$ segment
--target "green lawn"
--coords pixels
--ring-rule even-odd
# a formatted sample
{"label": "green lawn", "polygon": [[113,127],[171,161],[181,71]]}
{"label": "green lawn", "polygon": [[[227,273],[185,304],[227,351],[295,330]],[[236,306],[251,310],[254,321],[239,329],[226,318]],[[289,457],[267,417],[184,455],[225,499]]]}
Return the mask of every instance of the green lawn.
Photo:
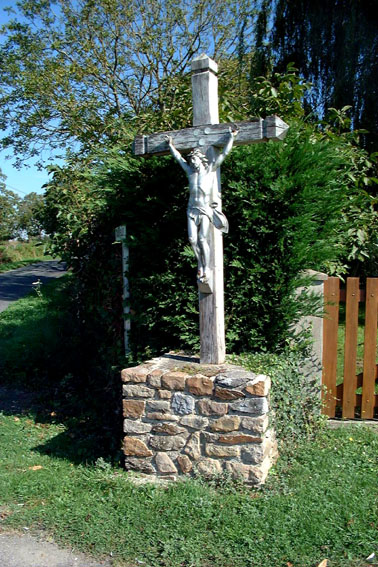
{"label": "green lawn", "polygon": [[[344,368],[344,355],[345,333],[345,304],[341,304],[340,307],[339,317],[338,338],[337,370],[337,386],[343,382]],[[365,316],[365,305],[361,304],[359,308],[357,343],[356,375],[363,372],[364,342]],[[362,394],[362,388],[358,388],[357,393]],[[376,361],[378,365],[378,350],[377,348]],[[378,394],[378,383],[376,386],[376,394]],[[377,344],[378,342],[378,332],[377,334]]]}
{"label": "green lawn", "polygon": [[[15,303],[0,315],[0,380],[12,385],[35,387],[43,396],[34,408],[28,405],[13,411],[6,403],[5,390],[0,391],[0,529],[45,530],[59,542],[92,553],[98,557],[112,555],[116,566],[181,567],[314,567],[327,558],[329,567],[368,567],[365,559],[373,552],[378,553],[376,538],[378,523],[377,489],[377,464],[378,434],[364,426],[323,432],[313,441],[287,447],[263,490],[255,490],[236,485],[224,478],[208,483],[192,480],[164,486],[134,484],[132,474],[124,471],[117,460],[122,436],[121,428],[110,433],[115,446],[111,464],[106,459],[108,445],[104,442],[110,414],[115,409],[100,399],[100,413],[90,415],[87,411],[92,401],[86,394],[73,401],[72,377],[67,373],[72,319],[65,309],[65,298],[71,277],[66,276],[43,287],[41,295],[33,294]],[[90,382],[89,393],[95,391]]]}
{"label": "green lawn", "polygon": [[[3,529],[24,527],[47,530],[61,543],[66,543],[99,556],[112,554],[118,565],[138,565],[176,567],[237,567],[288,567],[313,567],[325,558],[329,558],[329,567],[365,566],[364,558],[376,551],[377,515],[377,465],[378,435],[363,426],[326,432],[315,442],[302,445],[291,458],[282,457],[264,489],[259,491],[239,487],[227,482],[207,484],[192,480],[167,486],[137,485],[132,482],[130,474],[99,459],[95,465],[88,465],[73,452],[72,447],[78,447],[73,421],[60,422],[51,406],[41,411],[5,411],[0,414],[0,514]],[[84,449],[86,441],[82,437],[80,441]]]}

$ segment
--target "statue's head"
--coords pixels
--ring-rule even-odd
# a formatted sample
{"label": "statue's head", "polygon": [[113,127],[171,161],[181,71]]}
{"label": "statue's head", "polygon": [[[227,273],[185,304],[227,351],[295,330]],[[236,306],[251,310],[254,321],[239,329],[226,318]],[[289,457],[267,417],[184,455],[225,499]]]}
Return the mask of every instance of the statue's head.
{"label": "statue's head", "polygon": [[206,156],[199,148],[195,148],[195,149],[191,151],[188,155],[188,161],[191,166],[195,169],[199,169],[201,163],[205,168],[208,164],[208,160]]}

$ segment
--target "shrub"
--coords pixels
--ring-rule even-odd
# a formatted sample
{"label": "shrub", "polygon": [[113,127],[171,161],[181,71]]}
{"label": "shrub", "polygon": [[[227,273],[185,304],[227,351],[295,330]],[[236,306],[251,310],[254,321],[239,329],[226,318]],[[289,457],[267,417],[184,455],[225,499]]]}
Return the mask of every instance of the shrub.
{"label": "shrub", "polygon": [[[114,337],[104,341],[110,344],[121,337],[121,261],[113,236],[115,227],[126,222],[130,252],[131,345],[135,359],[172,348],[196,349],[198,345],[198,322],[194,256],[187,242],[185,210],[187,199],[186,180],[180,168],[168,157],[137,160],[124,150],[115,147],[109,154],[86,168],[79,162],[67,168],[55,168],[54,180],[47,188],[47,230],[52,233],[55,250],[71,265],[78,281],[77,305],[82,317],[93,322],[97,330]],[[342,141],[315,135],[312,128],[293,123],[285,142],[236,148],[226,162],[223,171],[224,210],[230,221],[231,230],[225,241],[226,318],[228,351],[240,352],[283,348],[290,336],[290,324],[301,316],[306,305],[295,297],[295,290],[301,282],[299,275],[304,269],[320,270],[339,261],[345,252],[345,239],[339,229],[344,212],[358,197],[351,172],[357,175],[360,164],[349,160]]]}

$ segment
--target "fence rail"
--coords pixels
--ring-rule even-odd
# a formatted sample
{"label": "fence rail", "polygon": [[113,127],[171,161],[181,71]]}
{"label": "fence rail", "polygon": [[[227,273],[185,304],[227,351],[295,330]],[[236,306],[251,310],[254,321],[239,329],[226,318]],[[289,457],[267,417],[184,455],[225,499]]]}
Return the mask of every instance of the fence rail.
{"label": "fence rail", "polygon": [[[375,386],[378,374],[378,367],[376,363],[377,345],[378,287],[378,278],[366,278],[366,289],[360,289],[360,283],[359,278],[347,278],[346,289],[340,289],[340,279],[332,277],[324,282],[325,317],[323,327],[323,371],[322,382],[325,387],[323,395],[324,405],[323,412],[330,417],[334,417],[340,414],[344,418],[354,418],[373,419],[378,408],[378,397],[375,393]],[[338,336],[340,303],[346,302],[345,321],[345,332],[343,382],[337,386],[337,370]],[[364,350],[363,363],[363,372],[357,375],[357,355],[359,306],[363,301],[365,305]],[[355,391],[362,387],[362,395]]]}

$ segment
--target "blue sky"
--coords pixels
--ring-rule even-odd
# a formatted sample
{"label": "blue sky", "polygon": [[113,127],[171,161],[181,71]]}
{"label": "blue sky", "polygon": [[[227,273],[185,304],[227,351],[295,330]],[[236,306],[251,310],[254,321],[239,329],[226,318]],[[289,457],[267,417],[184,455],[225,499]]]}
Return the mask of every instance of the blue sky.
{"label": "blue sky", "polygon": [[[12,158],[8,159],[7,156],[10,152],[0,152],[0,169],[6,176],[5,183],[9,189],[17,193],[22,197],[27,193],[34,192],[41,194],[44,193],[42,187],[48,180],[49,176],[45,170],[39,171],[33,164],[33,160],[27,162],[26,166],[19,170],[14,167]],[[16,0],[0,0],[0,26],[8,21],[8,14],[4,11],[4,7],[16,7]],[[0,137],[2,134],[0,131]]]}

